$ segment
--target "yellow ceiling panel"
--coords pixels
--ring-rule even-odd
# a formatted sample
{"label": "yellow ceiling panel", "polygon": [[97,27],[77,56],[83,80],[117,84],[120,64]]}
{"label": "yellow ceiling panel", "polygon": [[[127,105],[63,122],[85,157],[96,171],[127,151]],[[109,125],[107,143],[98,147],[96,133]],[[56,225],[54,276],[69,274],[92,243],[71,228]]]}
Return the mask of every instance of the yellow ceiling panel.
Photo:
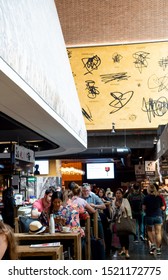
{"label": "yellow ceiling panel", "polygon": [[153,42],[151,43],[144,43],[121,45],[98,46],[73,48],[68,48],[68,54],[83,114],[87,130],[106,130],[110,129],[113,121],[116,125],[117,129],[122,129],[153,128],[157,128],[159,124],[166,124],[168,121],[168,42]]}

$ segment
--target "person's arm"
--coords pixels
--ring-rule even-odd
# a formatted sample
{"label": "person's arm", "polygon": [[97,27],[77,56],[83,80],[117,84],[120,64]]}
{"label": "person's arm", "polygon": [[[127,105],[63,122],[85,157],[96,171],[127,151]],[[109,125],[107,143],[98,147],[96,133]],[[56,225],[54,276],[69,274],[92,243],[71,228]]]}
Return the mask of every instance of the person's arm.
{"label": "person's arm", "polygon": [[85,206],[86,210],[90,213],[91,213],[91,214],[96,212],[96,211],[91,205],[87,203]]}
{"label": "person's arm", "polygon": [[165,211],[165,206],[163,206],[165,205],[161,206],[161,210],[164,211]]}
{"label": "person's arm", "polygon": [[35,219],[38,219],[41,213],[41,211],[40,213],[36,207],[32,207],[31,213],[31,217]]}
{"label": "person's arm", "polygon": [[132,218],[132,212],[130,204],[127,198],[124,198],[123,200],[124,204],[124,208],[125,207],[127,211],[127,215]]}
{"label": "person's arm", "polygon": [[142,209],[144,213],[146,210],[146,197],[145,194],[142,202]]}
{"label": "person's arm", "polygon": [[102,210],[106,209],[106,206],[105,205],[100,198],[96,195],[95,194],[95,199],[94,197],[95,203],[90,203],[91,206],[96,209]]}
{"label": "person's arm", "polygon": [[146,209],[146,205],[143,204],[142,207],[142,209],[145,213]]}
{"label": "person's arm", "polygon": [[167,206],[166,202],[163,196],[161,194],[160,196],[162,200],[162,204],[164,205],[161,206],[161,210],[164,211],[166,211],[164,210],[168,207]]}
{"label": "person's arm", "polygon": [[41,213],[40,208],[41,208],[40,205],[40,200],[36,200],[33,204],[32,206],[31,215],[32,218],[38,219]]}
{"label": "person's arm", "polygon": [[102,197],[102,202],[107,206],[109,206],[111,203],[111,201],[107,200],[103,198]]}

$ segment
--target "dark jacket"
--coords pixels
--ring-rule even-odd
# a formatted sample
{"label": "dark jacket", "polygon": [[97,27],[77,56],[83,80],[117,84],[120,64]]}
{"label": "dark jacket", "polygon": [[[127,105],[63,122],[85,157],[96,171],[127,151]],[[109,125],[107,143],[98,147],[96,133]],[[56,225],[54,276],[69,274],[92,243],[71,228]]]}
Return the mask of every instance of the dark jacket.
{"label": "dark jacket", "polygon": [[14,192],[12,187],[10,187],[6,189],[3,192],[2,199],[4,207],[2,211],[2,215],[4,223],[8,224],[9,225],[13,228],[14,228],[14,207],[15,205]]}

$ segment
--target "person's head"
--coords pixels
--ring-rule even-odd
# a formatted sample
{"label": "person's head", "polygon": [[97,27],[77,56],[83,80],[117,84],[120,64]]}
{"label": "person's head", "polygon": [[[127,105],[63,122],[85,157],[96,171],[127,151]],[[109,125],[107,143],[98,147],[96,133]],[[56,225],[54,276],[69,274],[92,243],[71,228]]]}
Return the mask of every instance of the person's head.
{"label": "person's head", "polygon": [[82,190],[82,195],[85,199],[86,198],[89,196],[91,189],[90,188],[90,184],[85,183],[84,185],[83,183]]}
{"label": "person's head", "polygon": [[105,194],[106,198],[108,199],[112,199],[113,197],[113,192],[108,190],[107,190]]}
{"label": "person's head", "polygon": [[139,183],[135,183],[134,185],[133,183],[133,192],[137,192],[136,193],[140,191],[140,184]]}
{"label": "person's head", "polygon": [[72,190],[76,184],[76,183],[72,181],[70,182],[69,182],[68,186],[69,190]]}
{"label": "person's head", "polygon": [[40,175],[39,166],[37,163],[34,167],[35,168],[34,175]]}
{"label": "person's head", "polygon": [[148,194],[157,196],[158,195],[158,191],[159,187],[155,182],[154,184],[150,184],[147,188],[147,192]]}
{"label": "person's head", "polygon": [[52,187],[48,187],[50,188],[46,189],[43,200],[45,204],[49,204],[50,205],[51,204],[51,200],[53,193],[53,188]]}
{"label": "person's head", "polygon": [[0,259],[2,259],[5,253],[6,259],[12,260],[16,260],[17,258],[17,249],[16,251],[17,245],[13,230],[10,226],[4,223],[2,222],[4,221],[0,221],[0,238],[3,243],[4,241],[6,245],[7,243],[7,247],[4,252],[3,250],[2,252],[3,244],[1,244],[0,255]]}
{"label": "person's head", "polygon": [[13,186],[9,186],[11,187],[7,187],[4,191],[5,195],[9,197],[10,197],[14,195],[14,190]]}
{"label": "person's head", "polygon": [[81,194],[81,187],[77,184],[75,184],[72,190],[72,194],[75,196],[80,196]]}
{"label": "person's head", "polygon": [[14,199],[14,189],[11,185],[10,187],[8,187],[3,191],[2,198],[4,204],[5,206],[7,202],[7,205],[10,198],[11,200],[12,196]]}
{"label": "person's head", "polygon": [[64,192],[66,188],[65,185],[62,185],[62,189],[61,187],[62,192]]}
{"label": "person's head", "polygon": [[51,201],[51,210],[50,212],[54,211],[52,210],[58,211],[62,205],[63,203],[63,193],[61,191],[57,191],[53,193]]}
{"label": "person's head", "polygon": [[39,165],[37,163],[35,166],[36,171],[37,170],[39,169]]}
{"label": "person's head", "polygon": [[123,196],[124,192],[122,188],[118,188],[116,191],[115,196],[117,200],[119,200],[123,198]]}
{"label": "person's head", "polygon": [[99,197],[102,198],[105,196],[105,190],[102,188],[100,188],[98,194]]}

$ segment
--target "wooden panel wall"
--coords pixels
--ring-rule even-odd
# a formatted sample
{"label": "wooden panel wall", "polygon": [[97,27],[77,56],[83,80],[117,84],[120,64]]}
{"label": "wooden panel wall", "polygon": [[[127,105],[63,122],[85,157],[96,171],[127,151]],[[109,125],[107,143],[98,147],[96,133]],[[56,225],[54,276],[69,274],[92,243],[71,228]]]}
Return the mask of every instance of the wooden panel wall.
{"label": "wooden panel wall", "polygon": [[163,40],[168,38],[168,0],[98,0],[55,0],[56,5],[63,33],[66,45],[70,46],[110,44],[119,43],[143,42],[148,41]]}

